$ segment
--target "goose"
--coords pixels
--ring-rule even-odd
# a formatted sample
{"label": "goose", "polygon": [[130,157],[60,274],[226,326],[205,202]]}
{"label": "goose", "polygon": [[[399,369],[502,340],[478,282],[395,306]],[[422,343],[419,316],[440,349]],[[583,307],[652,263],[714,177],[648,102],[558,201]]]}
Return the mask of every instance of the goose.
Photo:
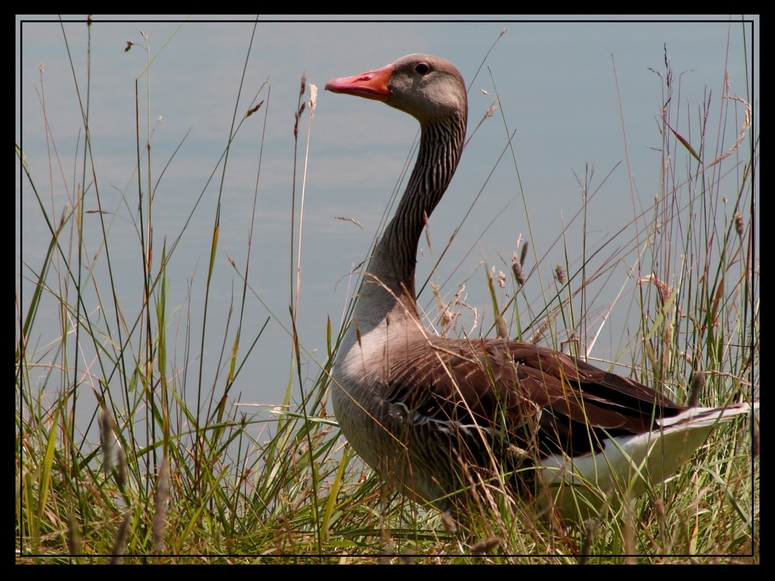
{"label": "goose", "polygon": [[539,498],[535,506],[554,507],[567,520],[600,508],[615,489],[634,497],[669,477],[701,446],[716,424],[752,412],[749,403],[736,403],[723,408],[685,408],[645,384],[602,370],[572,356],[534,344],[497,338],[453,339],[438,337],[423,326],[416,306],[415,267],[419,240],[426,222],[446,190],[460,161],[466,131],[468,107],[464,80],[452,63],[432,55],[410,54],[380,69],[328,81],[326,90],[378,101],[416,117],[421,127],[420,149],[403,197],[368,261],[351,320],[338,348],[332,373],[332,405],[342,433],[360,458],[400,492],[415,501],[457,514],[472,486],[483,481],[499,484],[527,499]]}

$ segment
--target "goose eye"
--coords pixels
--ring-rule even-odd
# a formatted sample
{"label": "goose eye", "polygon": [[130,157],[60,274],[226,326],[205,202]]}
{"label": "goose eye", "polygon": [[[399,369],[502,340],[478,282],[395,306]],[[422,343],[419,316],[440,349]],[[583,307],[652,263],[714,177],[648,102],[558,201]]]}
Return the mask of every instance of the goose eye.
{"label": "goose eye", "polygon": [[427,63],[421,62],[416,65],[414,70],[420,74],[423,75],[427,74],[430,70],[430,66]]}

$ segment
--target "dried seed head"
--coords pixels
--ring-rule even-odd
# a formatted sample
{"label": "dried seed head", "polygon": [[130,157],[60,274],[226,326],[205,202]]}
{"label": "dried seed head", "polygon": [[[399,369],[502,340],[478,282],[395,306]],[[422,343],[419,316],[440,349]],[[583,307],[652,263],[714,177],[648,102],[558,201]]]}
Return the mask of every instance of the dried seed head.
{"label": "dried seed head", "polygon": [[555,267],[554,274],[556,279],[560,284],[564,284],[565,282],[565,273],[563,268],[561,265],[557,264]]}
{"label": "dried seed head", "polygon": [[506,451],[510,458],[515,460],[516,465],[521,465],[522,463],[530,458],[530,452],[527,450],[518,446],[514,444],[509,444]]}
{"label": "dried seed head", "polygon": [[549,327],[551,323],[550,319],[546,316],[541,322],[539,326],[532,337],[528,339],[528,342],[532,344],[538,344],[542,337]]}
{"label": "dried seed head", "polygon": [[520,261],[519,261],[521,266],[525,266],[524,265],[529,244],[527,241],[523,244],[520,256]]}
{"label": "dried seed head", "polygon": [[108,409],[103,408],[100,415],[100,435],[103,457],[103,464],[106,472],[110,472],[113,467],[112,453],[114,440],[115,421],[111,413]]}
{"label": "dried seed head", "polygon": [[69,551],[71,555],[77,555],[81,553],[81,540],[77,521],[71,508],[68,508],[67,512],[68,522],[67,520],[68,527],[67,542]]}
{"label": "dried seed head", "polygon": [[127,462],[126,455],[122,446],[118,446],[118,469],[117,482],[120,489],[123,489],[127,482]]}
{"label": "dried seed head", "polygon": [[247,117],[251,115],[257,111],[262,105],[264,101],[263,100],[260,102],[254,107],[248,110],[248,113],[246,114],[246,118]]}
{"label": "dried seed head", "polygon": [[743,235],[745,224],[744,219],[741,213],[739,212],[734,214],[735,228],[738,236],[742,237]]}
{"label": "dried seed head", "polygon": [[495,319],[496,326],[498,334],[498,337],[504,339],[508,339],[508,329],[505,321],[503,317],[498,314]]}
{"label": "dried seed head", "polygon": [[512,262],[512,271],[514,275],[515,279],[520,286],[524,286],[525,281],[520,264],[516,262]]}
{"label": "dried seed head", "polygon": [[665,306],[671,297],[672,289],[665,283],[657,278],[656,274],[653,273],[647,277],[638,279],[638,283],[653,282],[656,287],[659,300],[661,305]]}
{"label": "dried seed head", "polygon": [[495,536],[490,537],[480,541],[471,546],[471,553],[475,555],[487,554],[493,549],[501,545],[502,541],[499,537]]}
{"label": "dried seed head", "polygon": [[118,564],[123,562],[123,556],[125,549],[126,538],[127,538],[132,512],[131,508],[127,508],[125,513],[115,539],[111,554],[110,564]]}

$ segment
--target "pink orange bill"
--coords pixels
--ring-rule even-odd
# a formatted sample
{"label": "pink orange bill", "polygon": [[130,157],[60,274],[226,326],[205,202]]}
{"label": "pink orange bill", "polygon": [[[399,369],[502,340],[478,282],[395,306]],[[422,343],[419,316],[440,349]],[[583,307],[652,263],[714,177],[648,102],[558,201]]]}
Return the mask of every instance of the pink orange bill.
{"label": "pink orange bill", "polygon": [[389,84],[394,68],[392,64],[382,68],[349,77],[336,78],[331,80],[326,84],[325,89],[333,92],[354,95],[369,99],[381,101],[386,101],[390,93]]}

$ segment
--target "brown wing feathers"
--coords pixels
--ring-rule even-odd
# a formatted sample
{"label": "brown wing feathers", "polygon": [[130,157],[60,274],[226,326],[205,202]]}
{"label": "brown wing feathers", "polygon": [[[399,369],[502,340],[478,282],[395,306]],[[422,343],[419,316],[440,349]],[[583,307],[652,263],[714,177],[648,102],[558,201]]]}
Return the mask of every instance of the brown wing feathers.
{"label": "brown wing feathers", "polygon": [[505,435],[521,448],[533,430],[539,451],[544,454],[562,451],[574,457],[600,448],[603,437],[646,432],[656,428],[655,419],[678,414],[683,408],[648,387],[626,378],[602,371],[586,363],[557,352],[530,344],[492,340],[467,341],[438,339],[410,350],[389,373],[387,401],[406,405],[418,421],[431,419],[458,425],[475,425]]}

